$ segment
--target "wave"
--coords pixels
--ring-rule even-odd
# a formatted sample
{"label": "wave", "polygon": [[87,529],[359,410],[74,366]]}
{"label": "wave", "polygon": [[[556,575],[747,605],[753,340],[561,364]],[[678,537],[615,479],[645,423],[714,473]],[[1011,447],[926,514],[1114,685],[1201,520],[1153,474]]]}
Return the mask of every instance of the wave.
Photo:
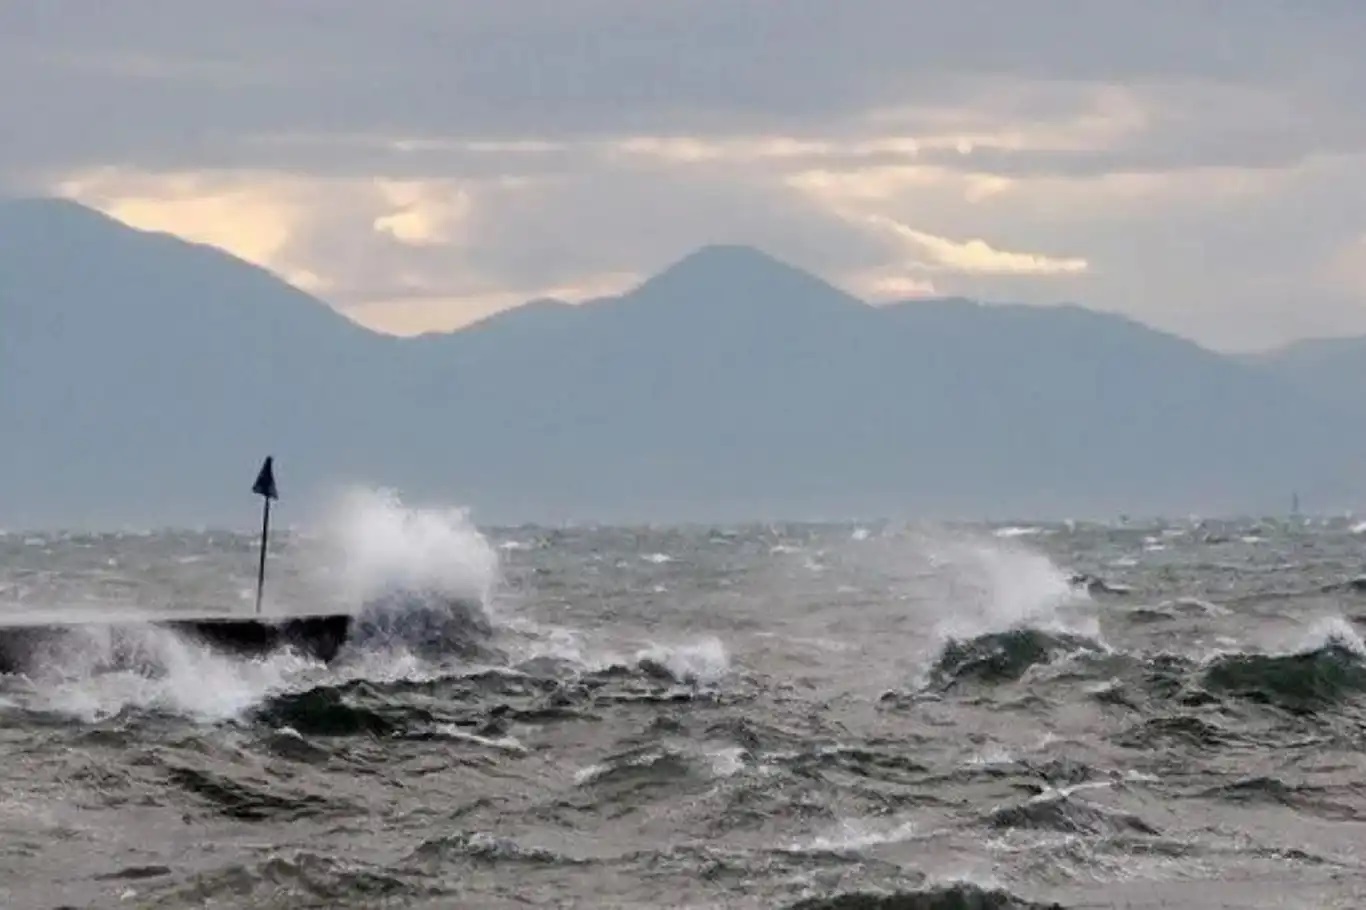
{"label": "wave", "polygon": [[797,842],[789,848],[792,852],[803,853],[844,852],[859,852],[871,847],[902,842],[914,838],[917,826],[911,821],[854,818],[840,820],[834,828],[825,832]]}
{"label": "wave", "polygon": [[1205,672],[1204,681],[1210,690],[1246,700],[1276,707],[1298,714],[1311,714],[1344,700],[1350,696],[1366,693],[1366,667],[1358,653],[1336,643],[1309,652],[1287,655],[1241,654],[1229,655],[1216,659]]}
{"label": "wave", "polygon": [[969,639],[984,634],[1026,627],[1099,637],[1094,617],[1074,609],[1090,604],[1090,597],[1071,583],[1071,578],[1044,554],[1015,545],[969,539],[930,542],[925,545],[930,565],[945,587],[946,609],[938,619],[935,632],[943,638]]}
{"label": "wave", "polygon": [[458,739],[493,746],[511,745],[502,738],[507,720],[534,716],[537,706],[572,703],[573,698],[559,681],[528,676],[511,670],[488,668],[441,673],[419,673],[409,677],[400,676],[386,681],[364,678],[324,683],[309,689],[273,694],[245,715],[249,721],[268,727],[310,736],[392,736]]}
{"label": "wave", "polygon": [[334,504],[324,525],[320,555],[323,564],[314,567],[318,583],[329,595],[329,600],[347,612],[358,613],[371,604],[386,602],[396,592],[439,593],[449,601],[491,605],[502,577],[497,548],[473,525],[466,508],[406,506],[394,491],[356,488],[346,491]]}
{"label": "wave", "polygon": [[904,890],[889,892],[855,891],[804,899],[789,905],[787,910],[1065,910],[1062,904],[1033,902],[1000,889],[987,890],[970,883],[958,883],[919,890]]}
{"label": "wave", "polygon": [[1140,607],[1127,611],[1124,615],[1133,623],[1152,623],[1176,621],[1185,618],[1219,617],[1228,615],[1231,611],[1224,607],[1202,599],[1190,597],[1183,597],[1161,602],[1155,606]]}
{"label": "wave", "polygon": [[631,749],[608,757],[596,764],[580,769],[574,777],[578,787],[589,792],[587,797],[597,811],[608,803],[625,803],[634,807],[644,801],[673,799],[695,787],[709,785],[715,776],[714,760],[704,756],[694,756],[678,748],[662,745],[653,745]]}
{"label": "wave", "polygon": [[[387,677],[363,664],[348,669],[357,675],[342,679],[333,671],[313,685],[268,693],[238,715],[250,723],[307,736],[326,737],[372,736],[410,738],[444,738],[513,754],[526,750],[505,735],[507,723],[545,723],[582,717],[605,704],[634,702],[665,704],[707,699],[709,690],[699,684],[691,650],[684,648],[678,658],[667,648],[656,657],[592,668],[565,665],[543,656],[514,667],[432,664],[398,665]],[[705,666],[712,666],[717,655],[704,646]]]}
{"label": "wave", "polygon": [[287,821],[321,814],[343,808],[333,799],[310,793],[286,793],[262,784],[253,785],[205,770],[184,766],[171,766],[165,771],[169,782],[212,808],[217,814],[243,821]]}
{"label": "wave", "polygon": [[543,848],[524,846],[508,838],[498,837],[482,832],[462,832],[429,839],[421,843],[413,851],[410,858],[420,863],[439,866],[453,858],[459,858],[488,863],[517,863],[539,865],[579,865],[585,861]]}
{"label": "wave", "polygon": [[717,683],[730,669],[729,657],[723,644],[714,636],[697,641],[670,645],[654,645],[636,652],[634,666],[650,676],[690,685],[705,685]]}
{"label": "wave", "polygon": [[[1149,730],[1127,730],[1122,739],[1132,746],[1142,741],[1178,738],[1209,748],[1229,741],[1216,727],[1192,715],[1171,715],[1170,708],[1201,709],[1232,701],[1264,705],[1302,716],[1339,707],[1366,696],[1366,645],[1346,621],[1335,618],[1312,625],[1297,647],[1281,653],[1249,650],[1221,651],[1203,658],[1162,652],[1146,654],[1115,650],[1092,637],[1025,626],[963,639],[949,639],[937,653],[917,690],[885,693],[882,701],[899,704],[922,695],[943,696],[1029,680],[1083,685],[1086,695],[1102,703],[1145,713]],[[1209,605],[1199,601],[1172,601],[1170,617],[1179,609],[1207,615]]]}
{"label": "wave", "polygon": [[994,536],[1001,538],[1011,538],[1035,536],[1046,533],[1046,529],[1036,526],[1008,526],[995,529],[993,532]]}
{"label": "wave", "polygon": [[1158,831],[1135,815],[1102,807],[1074,798],[1067,792],[1042,793],[1023,804],[995,809],[986,818],[987,827],[1002,829],[1042,829],[1066,833],[1096,836],[1128,833],[1132,834],[1157,835]]}
{"label": "wave", "polygon": [[848,771],[862,778],[907,781],[913,781],[929,771],[928,766],[895,751],[837,744],[818,747],[813,750],[798,753],[789,764],[800,772],[824,769],[838,769]]}
{"label": "wave", "polygon": [[442,590],[394,588],[366,603],[363,610],[354,618],[341,658],[358,653],[381,651],[405,652],[427,660],[457,657],[466,659],[491,657],[498,653],[490,644],[495,629],[485,603],[479,601],[457,598]]}
{"label": "wave", "polygon": [[1222,748],[1239,741],[1237,737],[1216,724],[1191,715],[1177,715],[1152,718],[1141,722],[1120,734],[1116,739],[1117,744],[1126,748],[1141,750],[1152,749],[1165,743],[1179,745],[1187,749],[1208,750]]}
{"label": "wave", "polygon": [[[353,615],[351,633],[334,666],[326,666],[285,646],[257,658],[222,653],[171,628],[144,621],[104,625],[79,625],[24,641],[26,674],[2,678],[6,697],[23,711],[94,722],[128,710],[171,713],[211,722],[230,720],[262,707],[266,714],[282,710],[280,699],[296,698],[308,703],[304,722],[328,727],[323,715],[339,718],[346,712],[336,705],[323,711],[327,685],[337,685],[349,677],[388,679],[429,673],[426,665],[479,659],[498,660],[502,654],[492,645],[500,624],[492,609],[499,576],[497,552],[460,510],[406,507],[390,493],[354,490],[343,497],[319,535],[322,556],[312,552],[290,568],[311,577],[326,611]],[[353,714],[341,727],[380,724]]]}
{"label": "wave", "polygon": [[466,658],[497,653],[487,646],[491,630],[479,620],[477,606],[470,612],[444,604],[370,613],[356,624],[357,632],[331,668],[286,646],[263,656],[249,657],[225,653],[171,628],[145,623],[122,626],[77,626],[35,642],[27,659],[28,673],[2,678],[8,703],[31,714],[49,714],[84,722],[97,722],[129,710],[180,715],[207,722],[228,721],[282,696],[313,697],[348,678],[424,678],[424,663],[454,656]]}
{"label": "wave", "polygon": [[1017,628],[1009,631],[985,634],[966,641],[951,640],[945,644],[930,672],[929,689],[943,693],[968,684],[994,685],[1018,680],[1033,667],[1052,662],[1060,656],[1081,653],[1103,654],[1104,650],[1097,642],[1083,636],[1047,632],[1031,628]]}
{"label": "wave", "polygon": [[1068,576],[1068,582],[1072,587],[1085,590],[1092,595],[1107,595],[1126,596],[1133,592],[1129,586],[1109,581],[1102,577],[1086,573],[1078,572]]}
{"label": "wave", "polygon": [[[1261,804],[1286,806],[1305,813],[1337,821],[1361,821],[1362,815],[1350,802],[1361,798],[1361,786],[1345,784],[1332,788],[1317,786],[1288,784],[1278,778],[1262,776],[1247,778],[1207,789],[1199,794],[1202,798],[1245,804]],[[1335,789],[1345,798],[1339,801],[1328,798]]]}
{"label": "wave", "polygon": [[1238,653],[1221,655],[1210,661],[1203,674],[1204,685],[1213,692],[1283,709],[1294,714],[1311,714],[1366,692],[1366,645],[1344,621],[1331,620],[1310,630],[1303,649],[1288,654]]}
{"label": "wave", "polygon": [[166,907],[222,903],[238,906],[266,906],[287,893],[298,904],[325,906],[353,905],[358,899],[380,905],[397,900],[408,900],[428,896],[429,889],[408,882],[389,871],[350,860],[342,860],[307,851],[294,851],[252,863],[236,863],[196,874],[186,882],[159,889],[149,889],[138,895],[140,904]]}
{"label": "wave", "polygon": [[181,715],[213,723],[240,715],[269,693],[303,684],[323,670],[319,664],[287,650],[258,659],[241,659],[226,655],[164,627],[138,623],[130,626],[77,626],[60,635],[45,639],[29,657],[30,673],[4,678],[5,691],[17,707],[31,714],[52,715],[84,722],[97,722],[130,710]]}
{"label": "wave", "polygon": [[[323,686],[298,693],[289,693],[268,698],[251,712],[251,720],[275,728],[286,728],[304,736],[323,736],[390,735],[399,732],[415,721],[428,725],[436,721],[428,711],[405,704],[393,704],[392,700],[381,696],[373,686],[363,683],[344,686]],[[373,703],[368,706],[357,702],[368,694]]]}

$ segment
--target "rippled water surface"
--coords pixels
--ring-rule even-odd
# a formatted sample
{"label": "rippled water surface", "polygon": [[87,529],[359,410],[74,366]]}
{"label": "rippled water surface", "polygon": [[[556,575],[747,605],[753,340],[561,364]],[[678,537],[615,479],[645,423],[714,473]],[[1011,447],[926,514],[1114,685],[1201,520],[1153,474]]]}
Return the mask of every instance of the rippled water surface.
{"label": "rippled water surface", "polygon": [[[1357,588],[1366,539],[1350,521],[1181,522],[1138,526],[942,527],[771,526],[671,529],[474,529],[460,516],[362,496],[316,533],[281,536],[270,565],[269,610],[367,610],[372,622],[330,667],[284,652],[251,661],[215,653],[152,624],[76,633],[27,672],[0,678],[0,907],[510,907],[530,904],[614,907],[1366,907],[1366,660],[1359,634],[1366,598]],[[0,536],[0,611],[9,616],[251,610],[254,539],[207,533]]]}

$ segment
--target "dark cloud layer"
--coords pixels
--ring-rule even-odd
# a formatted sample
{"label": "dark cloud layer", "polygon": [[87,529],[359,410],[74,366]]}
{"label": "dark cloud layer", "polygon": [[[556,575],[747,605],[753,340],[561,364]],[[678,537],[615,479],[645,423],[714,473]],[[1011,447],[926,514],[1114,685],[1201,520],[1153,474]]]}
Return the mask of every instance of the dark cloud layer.
{"label": "dark cloud layer", "polygon": [[383,4],[346,0],[279,3],[260,0],[185,3],[160,0],[91,4],[59,1],[0,7],[0,99],[0,118],[15,127],[4,147],[5,167],[96,161],[165,166],[218,159],[226,164],[267,163],[273,146],[243,140],[288,133],[468,137],[800,131],[846,122],[873,108],[974,103],[993,87],[1022,116],[1048,117],[1049,99],[998,91],[1018,80],[1117,84],[1200,81],[1271,90],[1354,118],[1365,74],[1366,10],[1350,0],[1295,4],[1281,0],[1035,3],[983,0],[946,3],[893,0],[695,3],[678,0],[593,0],[487,3],[404,0]]}

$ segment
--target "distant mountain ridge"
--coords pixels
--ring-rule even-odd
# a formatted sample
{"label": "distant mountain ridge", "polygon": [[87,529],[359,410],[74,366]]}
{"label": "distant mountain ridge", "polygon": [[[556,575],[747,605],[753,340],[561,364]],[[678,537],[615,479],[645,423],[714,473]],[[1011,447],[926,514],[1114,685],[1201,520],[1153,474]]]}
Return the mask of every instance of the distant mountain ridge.
{"label": "distant mountain ridge", "polygon": [[1366,487],[1366,435],[1347,402],[1309,388],[1277,365],[1225,357],[1127,319],[1075,307],[1027,307],[944,300],[873,306],[750,247],[704,246],[623,295],[572,306],[549,300],[498,314],[455,333],[400,339],[369,332],[270,274],[218,250],[131,228],[72,203],[40,199],[0,206],[0,527],[82,523],[213,523],[244,515],[243,478],[267,451],[277,455],[285,497],[316,500],[333,483],[357,481],[397,488],[410,497],[470,504],[481,520],[498,522],[993,517],[1283,511],[1291,490],[1334,509],[1357,501]]}
{"label": "distant mountain ridge", "polygon": [[1303,340],[1244,359],[1248,362],[1292,385],[1311,398],[1330,405],[1350,415],[1351,420],[1366,424],[1366,404],[1361,391],[1366,388],[1366,337],[1345,337]]}

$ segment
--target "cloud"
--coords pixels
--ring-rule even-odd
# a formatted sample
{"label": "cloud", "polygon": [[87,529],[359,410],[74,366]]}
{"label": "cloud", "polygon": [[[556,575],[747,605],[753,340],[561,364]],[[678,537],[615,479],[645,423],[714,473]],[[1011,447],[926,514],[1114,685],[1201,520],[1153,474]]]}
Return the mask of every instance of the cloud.
{"label": "cloud", "polygon": [[865,267],[878,262],[877,246],[780,187],[719,176],[664,174],[603,166],[568,179],[497,177],[397,181],[339,177],[313,178],[285,172],[162,173],[107,169],[78,174],[55,187],[62,193],[147,229],[163,230],[219,246],[318,292],[341,310],[373,327],[400,334],[454,328],[502,308],[544,296],[572,300],[618,291],[697,246],[713,241],[756,244],[823,272],[839,272],[844,266]]}
{"label": "cloud", "polygon": [[1234,17],[1219,4],[1146,5],[1107,0],[1053,7],[994,0],[852,0],[849,4],[595,0],[456,5],[432,0],[283,5],[263,0],[108,5],[0,4],[0,85],[25,88],[0,92],[0,186],[7,192],[62,191],[134,223],[221,245],[302,285],[373,324],[446,326],[525,298],[611,287],[614,276],[647,274],[703,242],[755,243],[870,298],[937,293],[1043,303],[1066,299],[1124,313],[1218,346],[1255,346],[1303,332],[1366,331],[1354,256],[1366,204],[1365,9],[1347,0],[1293,6],[1278,0],[1244,0]]}
{"label": "cloud", "polygon": [[884,269],[853,276],[851,284],[854,289],[870,301],[896,301],[919,298],[932,298],[940,294],[933,281],[908,275],[889,269]]}
{"label": "cloud", "polygon": [[[1280,170],[1198,169],[1168,173],[1002,179],[994,190],[972,203],[973,187],[998,178],[943,168],[886,168],[825,175],[822,194],[808,176],[761,162],[719,162],[687,168],[625,168],[605,162],[556,179],[495,177],[407,182],[401,195],[378,180],[260,172],[171,175],[102,171],[98,180],[73,181],[88,202],[129,213],[135,200],[140,224],[222,244],[304,285],[370,325],[401,333],[454,326],[504,306],[578,287],[594,275],[649,274],[702,242],[754,243],[871,299],[924,295],[932,293],[1045,303],[1071,299],[1131,315],[1219,346],[1256,347],[1287,336],[1287,332],[1319,334],[1361,326],[1360,309],[1315,278],[1329,252],[1360,232],[1361,193],[1343,192],[1363,164],[1355,158],[1329,157]],[[375,228],[376,221],[412,209],[459,213],[442,242],[412,244]],[[943,242],[937,259],[932,246],[866,220],[875,214]],[[1084,259],[1089,269],[1040,274],[1042,261]],[[1034,238],[1030,248],[1000,243],[1008,237]],[[1307,223],[1298,209],[1307,208],[1320,216]],[[985,249],[975,248],[966,239],[984,237]],[[1275,268],[1248,267],[1270,260],[1274,249]]]}
{"label": "cloud", "polygon": [[633,273],[611,273],[598,275],[580,276],[573,285],[560,285],[537,288],[533,293],[514,291],[469,294],[462,296],[427,296],[420,293],[389,299],[376,299],[343,308],[344,313],[359,323],[380,332],[403,336],[452,331],[534,300],[552,299],[565,303],[577,304],[591,299],[621,294],[640,283],[646,277]]}
{"label": "cloud", "polygon": [[459,241],[459,230],[471,214],[472,200],[469,191],[460,186],[435,186],[415,181],[380,181],[377,185],[378,192],[393,210],[374,219],[372,223],[374,230],[388,235],[400,242],[415,246],[440,246]]}
{"label": "cloud", "polygon": [[305,203],[289,182],[258,175],[247,175],[227,182],[194,174],[156,175],[133,175],[106,168],[73,174],[52,187],[57,194],[87,203],[124,222],[144,230],[169,232],[190,240],[225,248],[247,261],[267,268],[278,263],[280,255],[306,217]]}
{"label": "cloud", "polygon": [[981,239],[958,242],[913,229],[886,216],[870,215],[865,218],[869,224],[891,233],[928,254],[935,266],[950,270],[969,273],[1019,275],[1049,275],[1082,273],[1088,270],[1088,261],[1079,257],[1056,258],[1038,254],[997,250]]}
{"label": "cloud", "polygon": [[[1213,4],[1184,4],[1158,13],[1141,4],[1102,0],[1079,7],[1029,6],[1004,0],[858,0],[850,5],[801,4],[779,12],[763,0],[742,0],[703,7],[677,0],[585,0],[568,8],[548,0],[478,5],[406,0],[393,9],[358,0],[334,0],[323,14],[308,5],[282,7],[267,0],[210,1],[193,5],[159,2],[80,10],[58,4],[9,4],[0,9],[0,84],[25,85],[30,91],[0,93],[0,121],[12,126],[1,154],[12,167],[119,165],[182,169],[210,158],[230,167],[282,167],[268,141],[282,135],[376,136],[435,142],[542,141],[626,136],[839,133],[871,113],[921,126],[928,111],[953,124],[964,109],[989,113],[979,126],[1000,138],[1058,119],[1061,107],[1077,110],[1076,96],[1092,95],[1109,113],[1092,111],[1072,129],[1105,133],[1133,120],[1124,87],[1147,86],[1177,106],[1195,85],[1256,97],[1279,93],[1286,113],[1334,111],[1361,143],[1359,91],[1366,69],[1357,51],[1366,32],[1366,14],[1350,2],[1319,3],[1310,14],[1276,0],[1245,0],[1234,17]],[[356,151],[341,146],[329,158],[334,162]],[[994,144],[965,137],[964,148]],[[1315,137],[1296,133],[1300,148]],[[1180,132],[1199,125],[1171,123]]]}
{"label": "cloud", "polygon": [[1359,234],[1351,238],[1329,253],[1322,271],[1322,282],[1329,288],[1361,298],[1366,298],[1366,229]]}

